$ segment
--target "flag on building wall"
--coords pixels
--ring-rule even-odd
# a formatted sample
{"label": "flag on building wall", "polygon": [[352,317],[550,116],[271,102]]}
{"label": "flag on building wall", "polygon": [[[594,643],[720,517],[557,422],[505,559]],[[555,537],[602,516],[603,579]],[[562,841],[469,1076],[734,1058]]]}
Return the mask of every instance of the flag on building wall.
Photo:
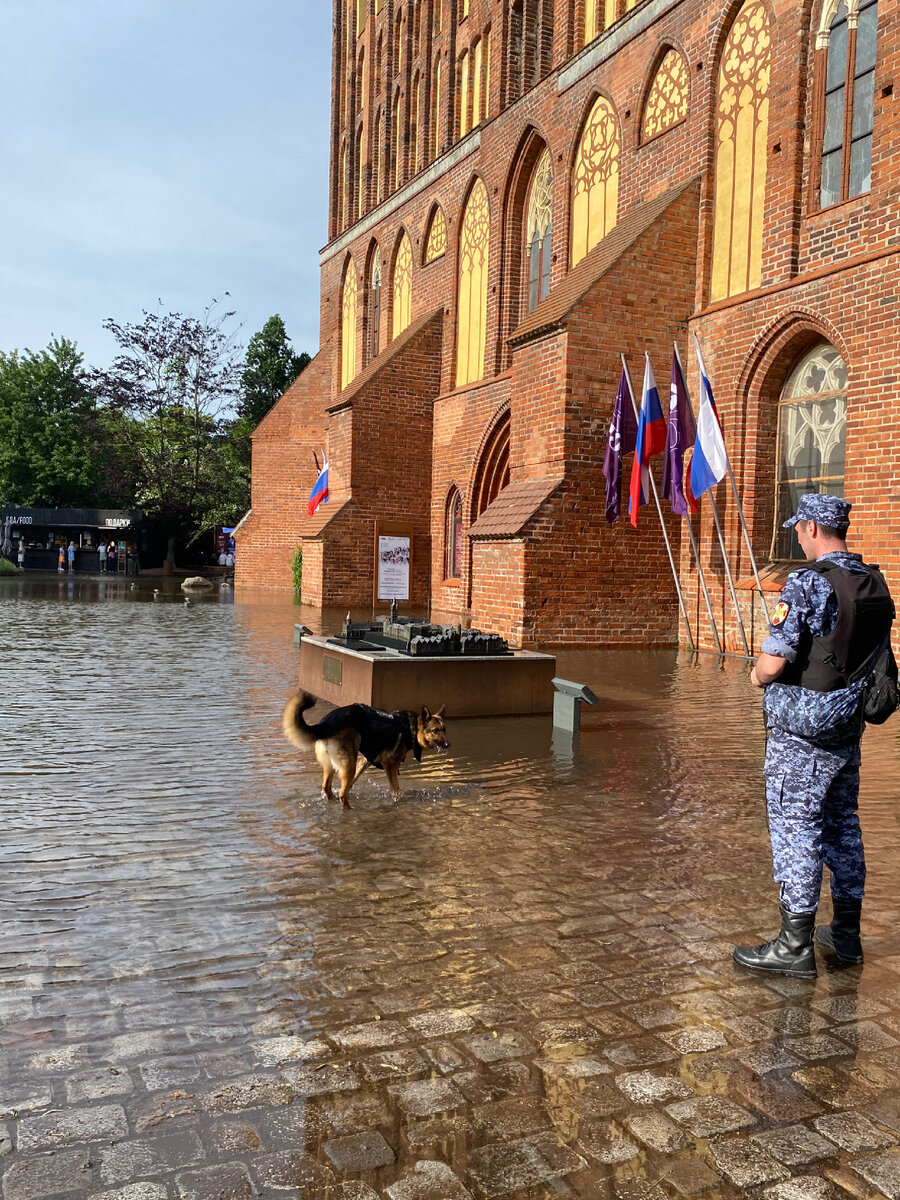
{"label": "flag on building wall", "polygon": [[690,467],[689,488],[691,496],[696,499],[724,478],[727,471],[727,454],[713,394],[698,340],[694,333],[694,339],[700,372],[701,384],[695,443]]}
{"label": "flag on building wall", "polygon": [[649,463],[652,456],[662,451],[666,444],[666,423],[649,358],[646,354],[642,401],[638,422],[635,453],[632,466],[629,506],[631,524],[637,528],[639,507],[648,502],[650,492]]}
{"label": "flag on building wall", "polygon": [[327,501],[329,497],[329,488],[328,483],[329,465],[323,453],[323,464],[309,497],[308,504],[308,516],[313,516],[320,504]]}
{"label": "flag on building wall", "polygon": [[666,442],[662,473],[661,494],[670,504],[675,513],[684,517],[697,510],[697,504],[693,497],[686,498],[684,492],[684,454],[693,433],[693,422],[686,383],[678,356],[673,350],[671,371],[670,394]]}
{"label": "flag on building wall", "polygon": [[637,427],[626,374],[623,366],[614,403],[602,469],[606,482],[606,518],[609,523],[615,522],[620,516],[622,460],[623,455],[631,452],[635,446]]}

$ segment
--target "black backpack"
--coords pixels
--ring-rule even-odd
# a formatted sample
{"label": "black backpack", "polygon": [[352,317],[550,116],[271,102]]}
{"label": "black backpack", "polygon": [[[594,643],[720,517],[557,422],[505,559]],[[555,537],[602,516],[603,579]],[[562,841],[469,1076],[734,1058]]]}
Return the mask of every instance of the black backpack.
{"label": "black backpack", "polygon": [[900,706],[900,684],[898,684],[898,668],[889,638],[876,654],[874,665],[870,666],[866,686],[863,709],[865,721],[870,724],[884,724]]}

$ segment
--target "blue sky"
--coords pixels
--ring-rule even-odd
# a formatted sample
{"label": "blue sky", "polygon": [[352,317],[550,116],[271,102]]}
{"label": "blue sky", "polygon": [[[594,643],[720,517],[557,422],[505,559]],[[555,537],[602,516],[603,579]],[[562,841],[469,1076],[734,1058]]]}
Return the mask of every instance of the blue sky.
{"label": "blue sky", "polygon": [[5,52],[0,87],[0,350],[43,347],[54,333],[75,339],[89,363],[104,364],[114,355],[114,341],[100,326],[104,317],[135,321],[161,297],[165,308],[200,315],[207,301],[230,291],[244,343],[275,312],[281,313],[296,349],[314,352],[318,345],[319,250],[327,238],[327,181],[330,98],[331,0],[0,0]]}

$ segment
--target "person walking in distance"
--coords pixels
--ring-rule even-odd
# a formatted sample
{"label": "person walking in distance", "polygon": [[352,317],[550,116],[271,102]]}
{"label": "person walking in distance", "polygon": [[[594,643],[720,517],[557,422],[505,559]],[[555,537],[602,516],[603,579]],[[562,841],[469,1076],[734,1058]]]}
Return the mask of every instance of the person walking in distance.
{"label": "person walking in distance", "polygon": [[[785,528],[793,526],[808,563],[789,575],[759,657],[751,673],[751,683],[764,690],[764,711],[768,733],[764,775],[775,881],[780,884],[782,930],[773,940],[755,947],[736,947],[733,960],[744,967],[804,977],[817,975],[813,938],[846,964],[863,962],[860,922],[865,876],[865,860],[858,812],[860,751],[867,670],[888,643],[895,609],[882,573],[846,547],[851,504],[831,494],[804,494]],[[833,908],[832,924],[814,929],[824,864],[829,869]]]}
{"label": "person walking in distance", "polygon": [[106,573],[107,551],[107,547],[105,542],[102,538],[98,545],[99,569],[100,573]]}
{"label": "person walking in distance", "polygon": [[114,541],[110,539],[107,550],[107,573],[116,574],[118,569],[117,556],[117,549]]}
{"label": "person walking in distance", "polygon": [[73,541],[70,541],[67,549],[68,569],[70,573],[74,573],[75,555],[75,545]]}

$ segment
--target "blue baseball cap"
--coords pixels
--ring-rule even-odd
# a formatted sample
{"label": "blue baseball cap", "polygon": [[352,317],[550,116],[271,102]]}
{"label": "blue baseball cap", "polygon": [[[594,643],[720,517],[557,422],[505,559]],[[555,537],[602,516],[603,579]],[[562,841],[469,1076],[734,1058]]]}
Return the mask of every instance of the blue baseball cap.
{"label": "blue baseball cap", "polygon": [[849,516],[852,504],[841,498],[828,494],[811,493],[802,495],[798,503],[796,513],[783,523],[783,528],[792,528],[799,520],[810,520],[839,532],[847,532],[850,523]]}

